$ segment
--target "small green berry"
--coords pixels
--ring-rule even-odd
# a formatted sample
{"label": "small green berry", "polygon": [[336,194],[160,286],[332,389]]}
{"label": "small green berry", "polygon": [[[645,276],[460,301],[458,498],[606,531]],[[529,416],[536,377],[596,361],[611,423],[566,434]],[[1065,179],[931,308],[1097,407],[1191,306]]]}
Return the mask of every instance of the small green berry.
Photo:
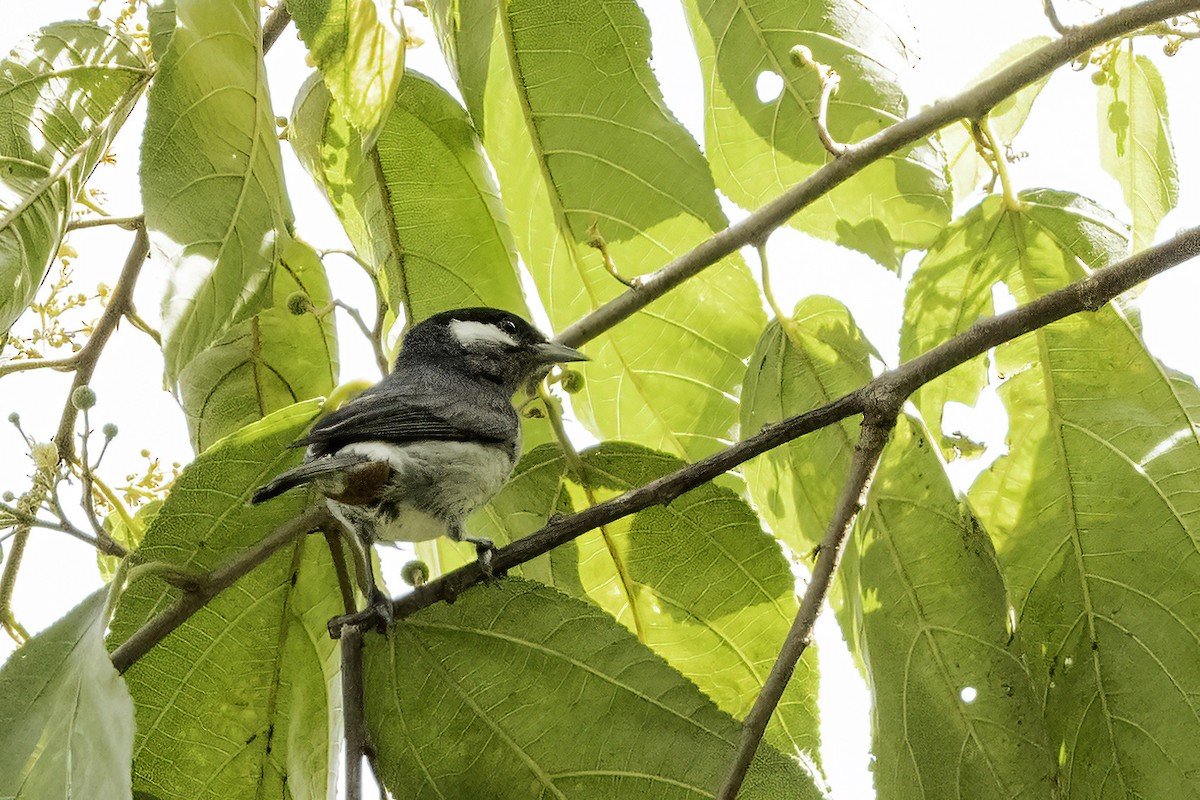
{"label": "small green berry", "polygon": [[89,386],[80,386],[75,389],[71,396],[71,401],[75,408],[82,411],[94,407],[97,399],[96,394]]}
{"label": "small green berry", "polygon": [[414,587],[421,586],[429,580],[430,572],[428,565],[424,562],[419,560],[408,561],[402,568],[401,574],[404,581],[409,585]]}
{"label": "small green berry", "polygon": [[12,412],[8,417],[9,423],[15,426],[20,426],[20,415],[16,412]]}
{"label": "small green berry", "polygon": [[11,491],[5,491],[2,496],[4,502],[13,502],[15,499],[15,494]]}
{"label": "small green berry", "polygon": [[564,390],[569,394],[575,394],[581,391],[584,387],[585,381],[583,376],[580,372],[573,370],[565,370],[562,379],[561,384]]}
{"label": "small green berry", "polygon": [[105,438],[110,440],[118,434],[118,426],[111,422],[105,424],[102,429],[102,432]]}
{"label": "small green berry", "polygon": [[286,306],[290,313],[298,316],[309,312],[313,309],[313,305],[308,295],[302,291],[296,291],[289,295],[286,301]]}
{"label": "small green berry", "polygon": [[1103,71],[1097,71],[1091,74],[1091,80],[1094,85],[1101,86],[1105,85],[1108,80],[1106,73]]}
{"label": "small green berry", "polygon": [[92,21],[96,21],[100,19],[101,13],[101,9],[97,6],[92,6],[87,11],[87,15],[88,19]]}

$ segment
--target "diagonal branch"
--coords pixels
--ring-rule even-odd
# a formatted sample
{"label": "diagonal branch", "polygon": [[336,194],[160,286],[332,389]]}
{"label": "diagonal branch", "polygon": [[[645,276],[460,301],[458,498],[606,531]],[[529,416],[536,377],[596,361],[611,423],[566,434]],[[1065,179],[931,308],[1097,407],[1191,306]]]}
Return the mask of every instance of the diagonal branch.
{"label": "diagonal branch", "polygon": [[770,233],[784,224],[795,214],[876,161],[929,136],[959,119],[981,119],[994,105],[1102,43],[1160,21],[1200,9],[1200,0],[1149,0],[1102,17],[1088,24],[1065,29],[1062,36],[955,96],[940,101],[858,143],[846,145],[840,156],[739,222],[719,232],[655,272],[641,277],[636,285],[562,331],[556,339],[575,348],[618,324],[677,286],[742,247],[764,240]]}
{"label": "diagonal branch", "polygon": [[795,618],[761,691],[743,723],[743,734],[735,760],[725,781],[717,795],[718,800],[733,800],[741,786],[766,729],[800,658],[809,645],[817,618],[826,599],[850,533],[899,410],[898,405],[864,420],[846,482],[818,552],[812,575]]}
{"label": "diagonal branch", "polygon": [[75,374],[54,440],[57,447],[60,461],[75,461],[74,431],[79,411],[70,399],[76,388],[89,385],[100,356],[109,339],[127,310],[133,308],[132,297],[139,273],[149,253],[149,241],[145,226],[139,223],[135,229],[135,238],[108,303],[86,344],[75,356]]}
{"label": "diagonal branch", "polygon": [[123,673],[142,656],[188,619],[222,591],[269,558],[275,551],[302,536],[328,524],[331,519],[325,505],[315,505],[301,515],[280,526],[258,542],[192,582],[173,603],[147,622],[112,652],[111,659],[118,672]]}
{"label": "diagonal branch", "polygon": [[[1118,295],[1157,274],[1200,255],[1200,225],[1096,272],[1088,277],[1009,312],[981,320],[966,331],[829,404],[765,427],[761,432],[708,457],[612,499],[569,516],[553,517],[543,528],[496,551],[492,560],[493,572],[501,573],[543,554],[591,530],[654,505],[663,504],[765,452],[804,435],[864,411],[879,413],[898,406],[920,386],[998,345],[1080,311],[1096,311]],[[393,601],[394,618],[401,619],[437,602],[452,601],[463,591],[486,578],[477,562],[452,571]]]}
{"label": "diagonal branch", "polygon": [[[972,328],[827,405],[765,427],[761,432],[704,459],[612,499],[569,516],[553,517],[542,529],[495,552],[492,571],[500,573],[539,556],[591,530],[654,505],[664,504],[762,453],[860,412],[867,414],[866,427],[882,427],[915,389],[991,348],[1075,313],[1097,310],[1113,298],[1157,274],[1200,255],[1200,225],[1096,272],[1092,275],[1015,310],[977,322]],[[200,579],[165,610],[144,625],[111,654],[121,673],[215,596],[292,539],[316,529],[330,530],[333,521],[324,505],[316,505]],[[393,601],[394,617],[403,618],[438,602],[451,601],[485,577],[477,561],[415,588],[411,593]]]}

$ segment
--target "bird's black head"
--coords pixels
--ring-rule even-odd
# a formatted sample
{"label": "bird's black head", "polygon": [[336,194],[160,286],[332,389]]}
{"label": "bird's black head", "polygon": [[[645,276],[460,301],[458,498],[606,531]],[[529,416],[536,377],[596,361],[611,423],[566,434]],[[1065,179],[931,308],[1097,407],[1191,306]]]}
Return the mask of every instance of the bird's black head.
{"label": "bird's black head", "polygon": [[469,375],[493,382],[512,392],[539,372],[556,363],[586,360],[586,356],[571,348],[552,342],[522,317],[503,310],[485,307],[474,307],[441,312],[430,317],[410,329],[405,336],[396,365],[397,370],[408,368],[417,363],[434,363],[444,368],[460,369]]}

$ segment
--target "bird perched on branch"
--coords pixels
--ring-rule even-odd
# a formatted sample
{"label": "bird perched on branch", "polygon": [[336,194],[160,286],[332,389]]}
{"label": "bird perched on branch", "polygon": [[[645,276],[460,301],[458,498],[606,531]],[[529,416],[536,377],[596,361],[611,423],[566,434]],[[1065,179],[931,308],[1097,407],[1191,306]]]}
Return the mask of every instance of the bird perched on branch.
{"label": "bird perched on branch", "polygon": [[412,327],[404,338],[393,372],[367,391],[320,421],[294,446],[308,446],[305,461],[256,490],[250,502],[259,504],[295,487],[311,484],[326,497],[331,513],[359,535],[355,553],[369,603],[367,610],[340,620],[359,624],[375,618],[381,628],[390,624],[391,603],[376,586],[367,546],[376,541],[425,541],[441,535],[475,544],[484,569],[490,571],[492,541],[466,533],[464,519],[492,498],[507,481],[520,454],[520,420],[511,400],[517,389],[556,363],[587,360],[579,351],[551,341],[523,318],[494,308],[466,308],[439,313]]}

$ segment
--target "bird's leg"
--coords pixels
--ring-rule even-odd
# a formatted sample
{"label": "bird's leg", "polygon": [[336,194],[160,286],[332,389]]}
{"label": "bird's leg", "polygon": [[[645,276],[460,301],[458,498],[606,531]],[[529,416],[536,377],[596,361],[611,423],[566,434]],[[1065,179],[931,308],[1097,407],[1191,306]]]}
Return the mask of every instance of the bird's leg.
{"label": "bird's leg", "polygon": [[372,525],[364,520],[356,526],[357,530],[347,525],[339,526],[353,556],[360,589],[367,600],[367,606],[360,611],[334,617],[327,623],[332,638],[340,638],[340,629],[346,625],[352,625],[364,628],[374,627],[379,633],[386,633],[393,623],[392,605],[391,600],[379,587],[376,577],[370,549],[374,538]]}
{"label": "bird's leg", "polygon": [[475,545],[479,564],[486,578],[491,579],[498,577],[494,572],[492,565],[493,555],[497,549],[493,542],[489,538],[474,536],[467,534],[462,525],[461,521],[455,521],[449,525],[448,535],[455,542],[468,542]]}

